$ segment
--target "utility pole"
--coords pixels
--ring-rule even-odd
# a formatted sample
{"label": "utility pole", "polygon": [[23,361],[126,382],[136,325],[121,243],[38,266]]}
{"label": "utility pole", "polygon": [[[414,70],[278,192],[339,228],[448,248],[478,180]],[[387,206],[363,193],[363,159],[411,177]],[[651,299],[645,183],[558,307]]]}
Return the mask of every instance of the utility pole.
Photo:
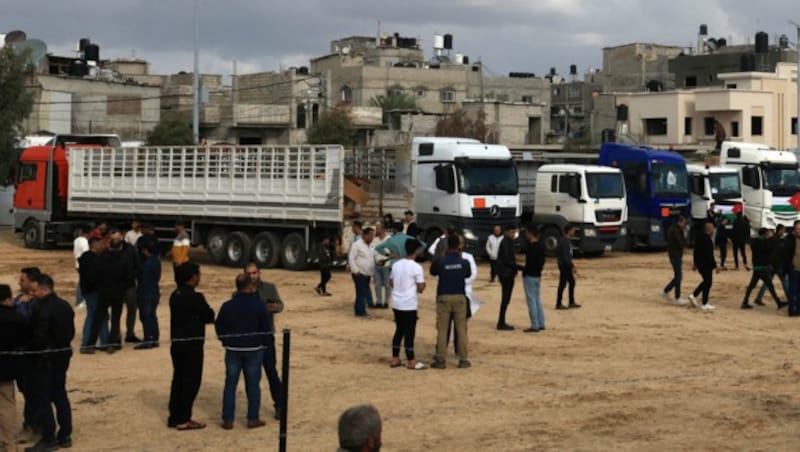
{"label": "utility pole", "polygon": [[195,145],[199,143],[199,108],[200,110],[199,74],[199,0],[194,0],[194,59],[193,82],[193,137]]}
{"label": "utility pole", "polygon": [[796,149],[800,151],[800,25],[792,20],[788,22],[795,27],[797,32],[796,43],[796,47],[795,49],[797,54],[796,81],[797,96],[796,123],[794,132],[796,137]]}
{"label": "utility pole", "polygon": [[482,104],[485,100],[484,93],[484,83],[483,66],[482,61],[479,57],[478,63],[479,67],[480,83],[480,94]]}

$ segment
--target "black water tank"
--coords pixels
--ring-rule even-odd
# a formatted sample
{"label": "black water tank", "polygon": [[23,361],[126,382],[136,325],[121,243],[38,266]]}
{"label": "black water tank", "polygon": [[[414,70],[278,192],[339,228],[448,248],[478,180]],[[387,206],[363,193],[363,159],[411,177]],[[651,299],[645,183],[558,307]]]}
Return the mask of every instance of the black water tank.
{"label": "black water tank", "polygon": [[717,48],[722,48],[727,46],[727,42],[726,38],[718,38],[716,42],[717,44]]}
{"label": "black water tank", "polygon": [[70,63],[69,70],[69,75],[75,77],[84,77],[88,72],[88,68],[85,62],[81,60],[74,60]]}
{"label": "black water tank", "polygon": [[740,72],[751,72],[755,71],[755,63],[756,59],[754,54],[742,54],[740,60]]}
{"label": "black water tank", "polygon": [[602,143],[612,143],[616,142],[616,134],[614,129],[611,129],[607,128],[602,130],[601,135],[601,139]]}
{"label": "black water tank", "polygon": [[464,54],[462,62],[465,65],[469,65],[469,63],[470,61],[468,56]]}
{"label": "black water tank", "polygon": [[779,40],[779,47],[782,49],[788,49],[789,47],[789,38],[784,34],[785,35],[780,35]]}
{"label": "black water tank", "polygon": [[616,113],[617,121],[627,121],[628,119],[628,106],[624,104],[623,104],[616,106]]}
{"label": "black water tank", "polygon": [[297,74],[304,75],[308,75],[309,73],[309,68],[305,66],[300,66],[296,71]]}
{"label": "black water tank", "polygon": [[769,49],[769,37],[767,33],[761,31],[756,33],[755,40],[755,49],[756,53],[760,53],[763,54],[768,53]]}
{"label": "black water tank", "polygon": [[85,47],[84,52],[84,60],[89,61],[99,61],[100,57],[100,50],[98,45],[94,44],[90,44]]}
{"label": "black water tank", "polygon": [[453,38],[452,34],[445,34],[443,38],[444,40],[444,49],[448,49],[449,50],[453,49]]}
{"label": "black water tank", "polygon": [[575,64],[571,64],[573,65],[570,65],[570,75],[577,75],[577,67]]}
{"label": "black water tank", "polygon": [[551,66],[549,74],[552,76],[556,75],[557,71],[556,73],[556,68],[552,67]]}
{"label": "black water tank", "polygon": [[702,35],[708,35],[708,28],[706,24],[701,24],[699,28],[699,34]]}
{"label": "black water tank", "polygon": [[91,42],[89,38],[81,38],[79,41],[78,47],[80,52],[83,52],[87,46],[91,44]]}

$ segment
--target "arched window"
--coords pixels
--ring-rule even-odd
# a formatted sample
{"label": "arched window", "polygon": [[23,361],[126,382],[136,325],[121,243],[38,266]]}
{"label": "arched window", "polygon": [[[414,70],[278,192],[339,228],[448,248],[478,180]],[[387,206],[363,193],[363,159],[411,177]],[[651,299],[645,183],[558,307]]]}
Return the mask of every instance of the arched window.
{"label": "arched window", "polygon": [[305,104],[301,103],[297,105],[296,120],[296,128],[302,129],[306,127],[306,108]]}
{"label": "arched window", "polygon": [[352,102],[352,89],[348,86],[346,85],[341,88],[340,93],[340,100],[343,102]]}

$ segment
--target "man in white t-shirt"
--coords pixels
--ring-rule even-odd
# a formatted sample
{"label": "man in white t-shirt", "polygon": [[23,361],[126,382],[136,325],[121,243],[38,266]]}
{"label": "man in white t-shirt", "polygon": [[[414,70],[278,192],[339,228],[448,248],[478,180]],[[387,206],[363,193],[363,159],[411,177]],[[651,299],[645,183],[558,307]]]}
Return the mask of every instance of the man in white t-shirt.
{"label": "man in white t-shirt", "polygon": [[[73,240],[73,252],[75,260],[75,267],[77,272],[79,272],[79,264],[78,259],[86,252],[90,250],[88,239],[91,229],[86,224],[79,227],[79,235]],[[85,306],[85,303],[79,282],[76,286],[75,295],[76,296],[75,305],[80,308]],[[78,280],[80,280],[79,276]]]}
{"label": "man in white t-shirt", "polygon": [[391,368],[401,367],[400,355],[401,341],[404,345],[407,359],[407,368],[414,370],[423,370],[427,366],[415,359],[414,348],[414,341],[417,319],[418,297],[425,289],[424,273],[422,267],[415,261],[420,253],[420,243],[414,239],[408,239],[405,245],[406,257],[394,263],[391,270],[392,298],[392,306],[396,327],[392,342],[392,353]]}
{"label": "man in white t-shirt", "polygon": [[124,241],[129,244],[135,247],[138,240],[142,235],[140,222],[136,220],[132,220],[131,230],[127,231],[124,237]]}

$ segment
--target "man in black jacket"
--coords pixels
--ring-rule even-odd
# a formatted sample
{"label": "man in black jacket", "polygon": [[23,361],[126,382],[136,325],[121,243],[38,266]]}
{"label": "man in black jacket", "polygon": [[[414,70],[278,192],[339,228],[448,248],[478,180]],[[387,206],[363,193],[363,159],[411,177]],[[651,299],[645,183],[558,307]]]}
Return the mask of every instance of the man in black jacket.
{"label": "man in black jacket", "polygon": [[[32,356],[31,361],[32,371],[30,395],[33,399],[35,418],[34,425],[40,428],[42,437],[38,443],[25,451],[43,451],[71,447],[72,420],[70,403],[67,395],[66,384],[67,372],[72,354],[71,342],[75,335],[74,314],[71,304],[55,295],[53,279],[44,273],[35,278],[33,291],[37,301],[33,307],[31,318],[31,339],[26,348],[31,351],[47,351]],[[54,418],[51,404],[55,406],[56,414]],[[59,429],[56,437],[56,418],[58,422]]]}
{"label": "man in black jacket", "polygon": [[[769,290],[779,309],[785,307],[787,303],[782,302],[778,297],[772,283],[771,254],[771,236],[766,228],[760,228],[758,237],[751,242],[753,269],[753,273],[745,294],[741,309],[752,309],[752,305],[748,303],[750,294],[760,279],[764,286]],[[760,305],[764,304],[758,299]]]}
{"label": "man in black jacket", "polygon": [[96,277],[98,289],[98,306],[90,332],[87,344],[94,344],[97,340],[102,322],[107,320],[109,308],[111,309],[111,323],[108,352],[112,353],[116,350],[121,349],[121,332],[120,325],[122,310],[126,292],[129,287],[131,279],[135,278],[136,272],[135,264],[124,248],[124,242],[121,232],[117,230],[110,234],[109,248],[97,258],[96,267]]}
{"label": "man in black jacket", "polygon": [[506,315],[509,303],[510,303],[518,267],[515,255],[514,243],[516,238],[517,229],[515,225],[511,225],[506,227],[504,240],[500,241],[496,265],[497,274],[501,284],[502,292],[501,304],[496,329],[508,331],[514,330],[514,327],[506,322]]}
{"label": "man in black jacket", "polygon": [[735,270],[739,270],[739,262],[738,255],[741,253],[743,263],[746,270],[750,272],[750,267],[748,267],[746,252],[746,246],[750,241],[750,223],[748,218],[744,216],[743,212],[739,211],[736,215],[736,218],[733,223],[733,238],[732,236]]}
{"label": "man in black jacket", "polygon": [[1,353],[13,352],[17,350],[28,342],[29,328],[27,320],[14,309],[11,288],[7,285],[0,285],[0,450],[15,450],[17,443],[17,429],[18,429],[14,382],[21,364],[17,357],[12,355],[2,355]]}
{"label": "man in black jacket", "polygon": [[788,316],[793,317],[800,316],[800,297],[798,297],[798,291],[800,291],[800,243],[800,219],[793,224],[793,234],[787,236],[784,242],[784,249],[783,260],[784,266],[783,270],[789,275],[789,293],[788,295],[789,303]]}
{"label": "man in black jacket", "polygon": [[[85,354],[94,354],[96,343],[89,343],[89,338],[91,334],[91,329],[95,316],[100,315],[98,312],[98,302],[97,259],[104,250],[104,243],[102,239],[96,237],[92,237],[88,239],[90,250],[82,254],[78,260],[79,264],[79,284],[81,289],[82,295],[86,302],[86,314],[82,331],[82,336],[80,353]],[[108,321],[106,320],[100,323],[99,336],[101,348],[107,348],[109,338]]]}
{"label": "man in black jacket", "polygon": [[[557,297],[556,310],[580,308],[582,306],[575,302],[574,296],[576,267],[573,260],[571,239],[575,236],[575,231],[573,225],[566,225],[564,228],[564,234],[560,239],[556,250],[559,270],[559,283],[557,293]],[[568,285],[569,306],[565,307],[562,302],[563,292]]]}
{"label": "man in black jacket", "polygon": [[205,325],[214,322],[214,312],[207,302],[203,294],[195,291],[200,281],[200,270],[198,264],[188,263],[181,266],[176,275],[180,283],[179,287],[172,293],[169,301],[171,316],[171,355],[173,367],[173,373],[169,404],[169,412],[168,427],[184,430],[200,429],[205,427],[205,424],[192,420],[192,408],[201,384],[203,365],[203,349],[205,334]]}
{"label": "man in black jacket", "polygon": [[689,300],[693,307],[698,307],[697,300],[697,296],[702,293],[702,306],[701,308],[703,312],[711,312],[716,308],[708,302],[709,293],[713,282],[713,275],[714,271],[719,273],[714,254],[714,246],[712,238],[715,229],[713,223],[707,222],[704,226],[704,234],[698,236],[695,245],[693,259],[694,263],[693,270],[697,270],[703,279],[689,298]]}
{"label": "man in black jacket", "polygon": [[[768,233],[769,241],[770,262],[772,274],[777,276],[787,300],[789,296],[789,291],[788,276],[784,270],[783,251],[785,240],[785,227],[780,224],[776,226],[774,233],[770,230]],[[763,305],[763,298],[767,289],[766,285],[762,285],[754,301],[758,305]]]}
{"label": "man in black jacket", "polygon": [[[678,306],[684,306],[688,304],[688,301],[681,297],[682,265],[685,243],[685,235],[686,218],[680,215],[675,222],[669,229],[667,235],[667,247],[668,255],[674,274],[673,278],[664,289],[661,296],[668,302]],[[675,294],[674,301],[669,299],[669,294],[674,288]]]}
{"label": "man in black jacket", "polygon": [[526,228],[526,261],[524,266],[520,266],[523,272],[523,280],[527,305],[531,322],[531,326],[523,331],[527,333],[538,332],[545,329],[545,321],[540,296],[540,286],[542,270],[545,264],[545,248],[539,239],[539,233],[538,229],[535,225],[531,225]]}

